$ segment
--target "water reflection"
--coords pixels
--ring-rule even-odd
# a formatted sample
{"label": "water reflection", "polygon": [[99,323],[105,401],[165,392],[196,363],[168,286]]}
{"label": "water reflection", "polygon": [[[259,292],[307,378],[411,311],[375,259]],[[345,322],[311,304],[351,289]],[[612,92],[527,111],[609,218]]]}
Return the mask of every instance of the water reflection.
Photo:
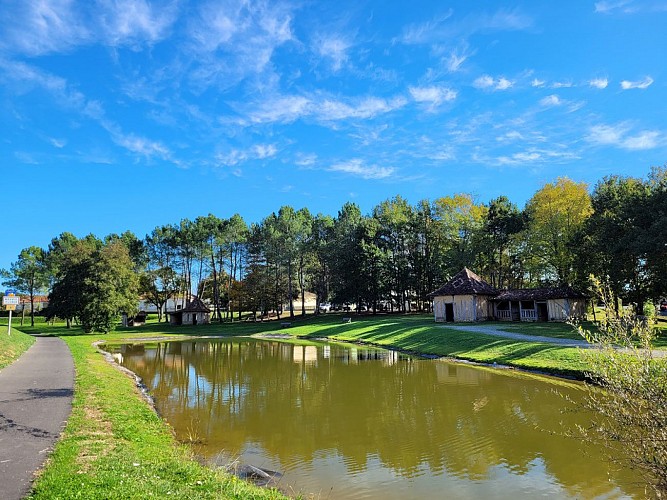
{"label": "water reflection", "polygon": [[181,437],[195,436],[204,442],[200,453],[221,463],[239,457],[243,461],[285,473],[283,485],[308,492],[320,492],[328,498],[483,497],[545,496],[568,497],[624,496],[639,493],[627,471],[609,471],[595,449],[580,441],[562,436],[564,429],[584,422],[584,415],[561,411],[566,403],[559,391],[577,400],[583,393],[577,384],[566,384],[436,360],[415,360],[390,351],[323,344],[294,344],[245,338],[210,341],[166,342],[150,347],[122,346],[123,364],[143,377],[154,396],[160,412]]}

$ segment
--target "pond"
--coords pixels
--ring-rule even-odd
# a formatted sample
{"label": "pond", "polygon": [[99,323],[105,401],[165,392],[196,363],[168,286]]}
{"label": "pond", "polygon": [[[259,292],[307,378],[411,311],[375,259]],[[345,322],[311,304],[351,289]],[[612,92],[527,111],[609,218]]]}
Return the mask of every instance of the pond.
{"label": "pond", "polygon": [[156,403],[158,412],[172,425],[179,440],[194,443],[195,451],[209,463],[222,466],[236,462],[282,473],[277,486],[288,493],[303,493],[331,499],[392,498],[507,498],[547,496],[552,498],[643,497],[643,489],[633,473],[610,466],[595,445],[567,434],[591,419],[572,408],[586,394],[582,384],[551,378],[445,361],[413,358],[390,351],[324,342],[290,342],[249,338],[178,341],[120,346],[117,351],[123,365],[143,378]]}

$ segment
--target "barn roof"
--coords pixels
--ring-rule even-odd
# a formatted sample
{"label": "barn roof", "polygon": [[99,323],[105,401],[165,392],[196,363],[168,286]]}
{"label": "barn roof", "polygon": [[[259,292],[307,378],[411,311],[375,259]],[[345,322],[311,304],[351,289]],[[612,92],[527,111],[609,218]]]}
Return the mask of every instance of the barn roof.
{"label": "barn roof", "polygon": [[524,300],[528,301],[535,300],[542,300],[566,298],[585,298],[585,295],[576,291],[570,287],[558,287],[556,288],[542,288],[520,289],[511,289],[501,291],[492,299],[496,301],[519,301]]}
{"label": "barn roof", "polygon": [[210,309],[202,302],[200,298],[194,297],[190,303],[186,305],[187,306],[180,311],[184,312],[201,312],[210,313]]}
{"label": "barn roof", "polygon": [[466,267],[455,275],[452,279],[439,289],[429,294],[429,297],[448,295],[487,295],[494,296],[498,293],[496,289]]}

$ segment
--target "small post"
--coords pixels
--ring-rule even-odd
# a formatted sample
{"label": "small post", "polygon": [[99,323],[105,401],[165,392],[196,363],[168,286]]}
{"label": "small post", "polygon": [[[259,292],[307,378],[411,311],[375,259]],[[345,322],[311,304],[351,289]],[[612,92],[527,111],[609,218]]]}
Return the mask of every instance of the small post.
{"label": "small post", "polygon": [[8,336],[12,335],[11,334],[11,330],[12,312],[13,312],[11,308],[9,310],[8,330]]}

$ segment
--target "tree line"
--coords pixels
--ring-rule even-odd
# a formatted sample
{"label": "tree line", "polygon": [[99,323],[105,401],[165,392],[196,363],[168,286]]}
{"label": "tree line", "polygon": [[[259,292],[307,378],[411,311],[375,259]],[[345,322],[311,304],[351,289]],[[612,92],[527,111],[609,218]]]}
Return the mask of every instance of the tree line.
{"label": "tree line", "polygon": [[585,290],[591,273],[607,281],[616,296],[641,308],[645,301],[667,295],[667,168],[653,168],[646,178],[608,176],[598,182],[590,194],[587,185],[564,177],[540,187],[522,209],[503,195],[483,204],[467,193],[420,201],[414,206],[400,196],[383,201],[365,215],[355,203],[345,203],[335,216],[311,213],[308,209],[285,206],[256,223],[248,223],[238,214],[226,219],[211,214],[157,227],[142,239],[128,231],[100,239],[92,234],[80,239],[68,232],[53,238],[46,249],[33,246],[24,249],[9,270],[2,271],[5,283],[30,296],[48,289],[49,301],[48,314],[81,323],[86,331],[112,329],[120,313],[135,314],[139,295],[157,307],[160,317],[169,298],[197,296],[211,303],[214,320],[232,320],[248,310],[255,316],[305,314],[305,292],[314,292],[319,302],[352,303],[371,311],[410,312],[430,309],[429,294],[466,265],[496,287],[569,286]]}

